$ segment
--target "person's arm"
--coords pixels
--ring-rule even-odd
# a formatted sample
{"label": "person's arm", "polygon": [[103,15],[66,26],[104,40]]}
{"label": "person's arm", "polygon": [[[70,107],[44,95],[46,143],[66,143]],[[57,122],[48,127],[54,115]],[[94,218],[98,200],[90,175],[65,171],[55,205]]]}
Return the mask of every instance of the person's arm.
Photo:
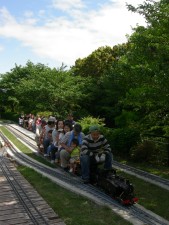
{"label": "person's arm", "polygon": [[111,153],[111,151],[112,151],[110,146],[106,138],[103,136],[102,139],[102,144],[105,155],[106,153],[108,153],[106,154]]}
{"label": "person's arm", "polygon": [[88,139],[86,138],[84,138],[82,142],[81,151],[81,155],[90,155],[91,151],[89,150],[89,146]]}
{"label": "person's arm", "polygon": [[64,138],[60,140],[60,144],[62,148],[63,147],[67,152],[71,153],[72,148],[67,145],[68,139],[69,141],[70,133],[66,133],[64,137],[62,137]]}

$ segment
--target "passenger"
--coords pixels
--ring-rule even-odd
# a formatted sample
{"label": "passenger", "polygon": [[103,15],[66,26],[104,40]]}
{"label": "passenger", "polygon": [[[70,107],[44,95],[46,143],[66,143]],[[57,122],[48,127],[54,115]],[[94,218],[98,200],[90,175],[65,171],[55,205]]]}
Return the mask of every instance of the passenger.
{"label": "passenger", "polygon": [[[36,122],[39,117],[40,116],[34,116],[32,123],[32,132],[35,133],[36,131]],[[40,119],[41,119],[41,118],[40,117]]]}
{"label": "passenger", "polygon": [[42,119],[42,125],[41,123],[42,129],[40,133],[40,139],[39,137],[40,143],[40,151],[44,153],[44,148],[43,143],[45,135],[46,128],[45,130],[47,123],[45,119]]}
{"label": "passenger", "polygon": [[43,148],[43,142],[45,130],[45,127],[47,123],[44,119],[41,120],[40,116],[39,118],[36,122],[36,126],[35,139],[36,142],[38,147],[38,149],[41,153],[41,151]]}
{"label": "passenger", "polygon": [[23,127],[26,129],[28,129],[28,121],[31,115],[32,114],[28,114],[24,116],[24,122]]}
{"label": "passenger", "polygon": [[51,155],[51,163],[54,163],[55,161],[55,157],[56,159],[55,155],[58,150],[58,147],[59,141],[63,136],[64,135],[63,131],[64,125],[64,121],[62,120],[57,120],[56,127],[53,131],[52,134],[52,139],[53,139],[52,143],[48,148],[47,153]]}
{"label": "passenger", "polygon": [[70,173],[75,173],[76,169],[76,162],[80,160],[80,148],[78,147],[79,143],[77,139],[74,138],[72,141],[71,146],[72,150],[71,153],[71,157],[69,161],[70,164],[69,165],[70,169],[69,170]]}
{"label": "passenger", "polygon": [[66,133],[72,130],[72,127],[70,123],[65,123],[62,136],[59,140],[58,145],[58,150],[55,154],[55,163],[59,163],[60,157],[60,152],[63,148],[60,144],[61,141],[64,137]]}
{"label": "passenger", "polygon": [[105,156],[104,169],[109,170],[112,168],[112,158],[111,148],[107,140],[100,132],[99,126],[95,125],[94,125],[89,128],[89,134],[85,136],[85,137],[82,143],[81,150],[81,154],[80,158],[81,168],[82,178],[84,182],[85,183],[89,183],[90,179],[90,167],[93,160],[93,156],[95,158],[96,154],[98,156],[100,153],[100,156],[103,155]]}
{"label": "passenger", "polygon": [[71,144],[72,141],[75,137],[79,142],[79,146],[81,146],[83,138],[85,137],[84,133],[82,132],[82,128],[80,124],[75,124],[72,131],[66,133],[65,135],[61,141],[60,145],[61,145],[63,149],[60,151],[61,167],[66,171],[70,170],[69,169],[68,166],[71,154],[72,149]]}
{"label": "passenger", "polygon": [[[50,129],[52,130],[48,130],[46,138],[46,139],[48,142],[50,146],[52,142],[52,131],[54,130]],[[50,155],[48,155],[48,154],[44,154],[45,157]],[[44,147],[43,145],[43,149],[44,151]],[[46,131],[45,130],[45,132],[46,132]]]}
{"label": "passenger", "polygon": [[43,143],[44,151],[44,155],[45,157],[48,156],[47,151],[48,146],[51,144],[51,140],[48,136],[48,131],[51,130],[53,131],[55,128],[55,120],[57,120],[53,117],[49,117],[47,124],[45,127],[44,138]]}
{"label": "passenger", "polygon": [[74,114],[70,113],[67,115],[67,119],[63,122],[68,123],[69,123],[73,126],[72,127],[74,126],[76,122],[74,120],[73,115]]}
{"label": "passenger", "polygon": [[34,120],[34,116],[35,115],[31,114],[28,120],[28,130],[32,131]]}
{"label": "passenger", "polygon": [[24,121],[24,116],[22,115],[20,115],[19,120],[19,126],[23,127]]}

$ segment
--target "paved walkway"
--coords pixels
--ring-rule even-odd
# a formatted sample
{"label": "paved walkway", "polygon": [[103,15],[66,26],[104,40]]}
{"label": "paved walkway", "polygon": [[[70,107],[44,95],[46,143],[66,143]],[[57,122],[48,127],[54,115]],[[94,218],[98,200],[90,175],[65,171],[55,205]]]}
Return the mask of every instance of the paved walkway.
{"label": "paved walkway", "polygon": [[[40,225],[65,225],[65,224],[47,203],[17,170],[13,163],[9,159],[2,157],[2,148],[0,151],[0,225],[24,225],[22,224],[29,225],[33,224]],[[15,178],[19,184],[24,191],[18,195],[16,192],[16,185],[11,186],[11,184]],[[32,222],[31,216],[30,215],[25,208],[31,210],[31,206],[33,208],[36,218],[36,222]],[[31,202],[25,199],[23,195],[27,195]],[[22,204],[22,200],[25,203],[26,200],[26,207]],[[4,167],[6,168],[4,165],[8,166],[5,173]],[[9,168],[9,179],[7,174]],[[39,213],[43,216],[39,216],[38,212]],[[10,175],[10,171],[11,173],[13,175]],[[14,174],[14,178],[12,177]]]}

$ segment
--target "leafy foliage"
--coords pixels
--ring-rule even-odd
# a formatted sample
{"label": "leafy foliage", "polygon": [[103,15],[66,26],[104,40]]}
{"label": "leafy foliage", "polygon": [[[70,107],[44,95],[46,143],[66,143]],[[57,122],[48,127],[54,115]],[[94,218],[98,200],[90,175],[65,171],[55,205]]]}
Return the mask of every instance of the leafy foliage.
{"label": "leafy foliage", "polygon": [[137,129],[129,128],[117,128],[119,129],[114,129],[112,133],[111,140],[112,143],[111,143],[113,151],[115,154],[116,155],[121,155],[129,156],[129,154],[131,147],[133,147],[136,143],[140,141],[140,133]]}
{"label": "leafy foliage", "polygon": [[80,123],[83,129],[83,132],[86,134],[88,134],[89,130],[89,127],[93,125],[98,125],[101,129],[101,127],[105,126],[104,119],[102,118],[95,118],[91,116],[87,116],[89,117],[85,117],[79,120],[78,123]]}

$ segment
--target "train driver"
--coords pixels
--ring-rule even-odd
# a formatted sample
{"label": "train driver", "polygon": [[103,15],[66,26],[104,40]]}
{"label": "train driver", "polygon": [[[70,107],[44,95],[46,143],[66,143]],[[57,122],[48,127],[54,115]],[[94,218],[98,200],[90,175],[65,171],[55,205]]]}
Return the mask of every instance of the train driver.
{"label": "train driver", "polygon": [[113,157],[111,152],[111,148],[107,140],[100,132],[99,126],[98,125],[94,125],[89,128],[89,134],[85,136],[85,137],[82,142],[81,151],[80,161],[81,165],[82,178],[84,182],[85,183],[89,183],[90,179],[90,165],[92,162],[93,157],[95,156],[100,154],[100,157],[103,153],[105,157],[104,165],[104,169],[109,170],[112,168],[112,161]]}

